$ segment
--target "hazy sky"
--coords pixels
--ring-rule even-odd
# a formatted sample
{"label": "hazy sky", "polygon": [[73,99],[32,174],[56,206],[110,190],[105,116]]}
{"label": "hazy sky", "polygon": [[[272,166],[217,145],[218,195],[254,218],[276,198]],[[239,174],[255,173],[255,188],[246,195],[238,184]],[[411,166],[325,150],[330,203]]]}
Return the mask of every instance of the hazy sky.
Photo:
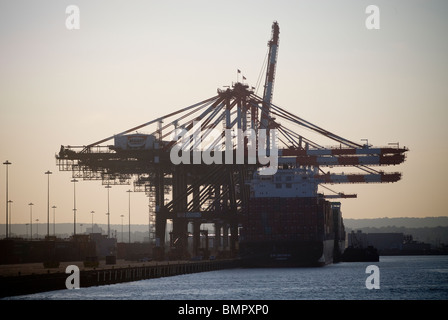
{"label": "hazy sky", "polygon": [[[392,184],[363,184],[328,186],[334,190],[358,194],[358,199],[341,200],[344,218],[447,216],[446,196],[447,174],[448,64],[448,1],[440,1],[231,1],[10,1],[0,0],[0,161],[9,160],[9,193],[12,203],[12,223],[29,223],[29,202],[34,202],[33,218],[46,223],[47,203],[47,176],[43,173],[50,169],[50,206],[56,205],[57,222],[73,222],[73,185],[70,173],[57,171],[55,156],[61,145],[86,145],[215,95],[217,89],[236,81],[236,70],[241,69],[250,85],[255,85],[266,53],[272,22],[278,21],[280,28],[280,43],[273,101],[278,105],[313,123],[355,142],[368,138],[370,144],[381,147],[395,141],[410,148],[407,161],[403,165],[383,170],[403,172],[403,180]],[[76,184],[77,221],[90,223],[93,210],[95,223],[107,223],[107,193],[100,181],[83,181]],[[120,214],[128,214],[128,186],[114,187],[110,190],[111,223],[121,224]],[[133,193],[131,203],[132,223],[148,223],[147,199],[143,193]],[[380,8],[380,30],[367,30],[365,8],[372,3]],[[74,4],[80,8],[80,30],[66,29],[66,6]],[[3,164],[0,168],[0,223],[5,223],[5,201],[6,169]]]}

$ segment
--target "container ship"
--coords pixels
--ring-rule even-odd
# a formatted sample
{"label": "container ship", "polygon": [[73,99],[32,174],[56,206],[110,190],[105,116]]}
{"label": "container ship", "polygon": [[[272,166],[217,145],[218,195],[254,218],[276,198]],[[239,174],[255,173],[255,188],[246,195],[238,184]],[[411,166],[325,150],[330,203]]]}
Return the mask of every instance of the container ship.
{"label": "container ship", "polygon": [[250,183],[251,194],[246,215],[242,225],[239,247],[242,264],[246,267],[296,267],[321,266],[338,261],[345,247],[345,231],[339,202],[331,202],[325,199],[323,195],[318,193],[318,183],[314,177],[317,169],[312,167],[296,167],[292,164],[287,164],[283,158],[282,168],[273,175],[262,175],[259,171],[255,173]]}

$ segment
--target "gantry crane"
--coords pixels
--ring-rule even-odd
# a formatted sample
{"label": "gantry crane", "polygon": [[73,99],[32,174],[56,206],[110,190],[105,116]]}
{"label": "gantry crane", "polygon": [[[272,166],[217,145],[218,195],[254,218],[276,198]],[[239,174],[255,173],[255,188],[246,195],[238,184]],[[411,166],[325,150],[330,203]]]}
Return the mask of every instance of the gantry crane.
{"label": "gantry crane", "polygon": [[[401,179],[401,172],[389,173],[371,168],[401,164],[405,159],[406,147],[373,147],[348,140],[315,125],[272,103],[272,96],[278,50],[279,32],[278,22],[273,22],[264,92],[263,97],[259,97],[247,84],[237,82],[226,88],[218,89],[214,96],[93,143],[81,146],[62,146],[56,157],[59,170],[72,172],[72,177],[87,180],[102,180],[104,185],[133,184],[135,191],[145,192],[149,197],[155,216],[155,240],[154,257],[164,259],[164,243],[167,219],[173,220],[173,230],[171,234],[170,251],[174,258],[187,258],[188,224],[193,222],[193,239],[194,253],[199,252],[200,223],[215,223],[215,243],[222,243],[222,247],[235,251],[238,239],[238,224],[247,207],[250,191],[250,183],[260,168],[266,166],[265,162],[250,156],[250,150],[256,146],[256,151],[260,151],[258,135],[262,129],[267,130],[267,141],[263,148],[270,149],[270,143],[278,146],[279,165],[291,165],[311,169],[307,171],[318,184],[367,183],[395,182]],[[331,147],[326,147],[302,135],[303,130],[338,143]],[[359,169],[361,173],[340,173],[327,171],[338,167],[353,167]],[[357,196],[335,192],[328,198],[352,198]],[[138,133],[142,128],[149,129],[151,134]],[[183,161],[173,163],[173,156]]]}

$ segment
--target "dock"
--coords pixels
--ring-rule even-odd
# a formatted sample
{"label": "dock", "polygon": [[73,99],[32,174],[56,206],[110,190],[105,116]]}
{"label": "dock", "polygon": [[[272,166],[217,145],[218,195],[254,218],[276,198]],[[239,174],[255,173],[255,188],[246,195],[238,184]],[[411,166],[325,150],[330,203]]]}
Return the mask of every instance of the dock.
{"label": "dock", "polygon": [[193,273],[204,272],[239,267],[239,261],[235,259],[227,259],[225,260],[178,261],[154,262],[156,261],[144,262],[133,262],[122,260],[117,260],[115,265],[108,265],[102,260],[97,268],[85,268],[82,262],[68,262],[60,263],[59,268],[44,268],[43,263],[18,264],[14,265],[0,265],[0,298],[57,290],[68,290],[65,283],[70,274],[65,272],[66,268],[70,265],[76,265],[80,271],[80,288],[95,286],[106,285],[164,277]]}

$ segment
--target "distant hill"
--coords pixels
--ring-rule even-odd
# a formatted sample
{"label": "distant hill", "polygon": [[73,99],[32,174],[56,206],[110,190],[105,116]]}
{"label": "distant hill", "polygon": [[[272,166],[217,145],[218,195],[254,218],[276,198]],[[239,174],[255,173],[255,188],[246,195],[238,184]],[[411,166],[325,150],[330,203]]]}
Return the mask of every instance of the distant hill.
{"label": "distant hill", "polygon": [[422,228],[426,227],[430,228],[435,227],[448,227],[448,216],[444,216],[440,217],[435,217],[413,218],[404,217],[396,218],[391,218],[383,217],[385,218],[367,219],[344,219],[344,224],[346,228],[354,229],[369,228],[394,227],[417,228]]}

